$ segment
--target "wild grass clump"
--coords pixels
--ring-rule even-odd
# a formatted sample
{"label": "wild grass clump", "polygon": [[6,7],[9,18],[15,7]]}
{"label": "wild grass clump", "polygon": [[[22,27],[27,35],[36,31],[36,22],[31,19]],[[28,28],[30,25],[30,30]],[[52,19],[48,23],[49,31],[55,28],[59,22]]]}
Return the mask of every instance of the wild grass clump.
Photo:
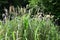
{"label": "wild grass clump", "polygon": [[45,19],[41,20],[37,18],[30,18],[30,15],[26,15],[28,14],[24,15],[21,17],[19,17],[19,16],[10,21],[8,20],[4,25],[1,21],[0,24],[0,40],[60,40],[60,36],[58,35],[60,35],[58,31],[58,27],[54,25],[51,21],[51,20],[46,21]]}

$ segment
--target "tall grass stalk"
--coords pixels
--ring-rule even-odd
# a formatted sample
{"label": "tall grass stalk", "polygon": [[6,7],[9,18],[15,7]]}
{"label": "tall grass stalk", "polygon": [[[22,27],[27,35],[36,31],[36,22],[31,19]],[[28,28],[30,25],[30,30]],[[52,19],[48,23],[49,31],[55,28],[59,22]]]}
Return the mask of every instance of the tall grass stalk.
{"label": "tall grass stalk", "polygon": [[41,20],[37,18],[30,18],[30,15],[26,14],[20,17],[21,16],[19,16],[10,21],[8,21],[8,22],[4,24],[1,22],[0,23],[0,40],[60,40],[60,35],[59,37],[60,34],[59,33],[60,31],[58,31],[58,26],[55,26],[51,21],[51,20],[46,21],[45,19]]}

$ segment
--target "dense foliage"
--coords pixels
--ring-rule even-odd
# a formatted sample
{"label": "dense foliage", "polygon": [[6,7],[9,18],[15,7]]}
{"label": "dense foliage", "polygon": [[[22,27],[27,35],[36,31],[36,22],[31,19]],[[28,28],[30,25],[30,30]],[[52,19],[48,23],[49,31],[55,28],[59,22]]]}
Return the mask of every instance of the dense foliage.
{"label": "dense foliage", "polygon": [[[59,12],[60,14],[59,10],[60,12],[60,1],[58,0],[0,0],[0,18],[2,18],[3,8],[5,7],[9,8],[10,3],[11,4],[15,6],[16,8],[17,5],[20,6],[15,9],[19,10],[16,12],[11,12],[12,14],[12,16],[8,15],[8,17],[7,15],[5,20],[5,17],[3,21],[0,21],[0,40],[60,40],[60,27],[53,24],[55,23],[51,21],[54,19],[50,18],[51,16],[46,17],[47,15],[45,15],[47,12],[47,14],[50,13],[53,15],[55,15],[55,18],[59,18],[60,16]],[[41,16],[38,11],[40,8],[42,14],[43,13],[45,14],[43,15],[45,16]],[[28,8],[20,8],[21,6],[24,7],[26,6]],[[13,20],[10,20],[10,16],[11,18]],[[17,14],[17,15],[14,14],[18,13]],[[35,14],[37,15],[34,15]]]}
{"label": "dense foliage", "polygon": [[0,20],[0,40],[60,40],[60,31],[58,31],[58,27],[54,25],[51,21],[50,19],[50,21],[46,21],[45,18],[43,20],[36,18],[30,18],[30,16],[28,15],[24,15],[21,17],[17,17],[13,20],[9,21],[10,20],[6,20],[6,23],[4,25]]}
{"label": "dense foliage", "polygon": [[44,11],[49,13],[50,11],[51,13],[51,14],[55,15],[57,19],[59,16],[60,18],[60,0],[31,0],[30,3],[31,4],[33,5],[37,5],[41,7]]}

